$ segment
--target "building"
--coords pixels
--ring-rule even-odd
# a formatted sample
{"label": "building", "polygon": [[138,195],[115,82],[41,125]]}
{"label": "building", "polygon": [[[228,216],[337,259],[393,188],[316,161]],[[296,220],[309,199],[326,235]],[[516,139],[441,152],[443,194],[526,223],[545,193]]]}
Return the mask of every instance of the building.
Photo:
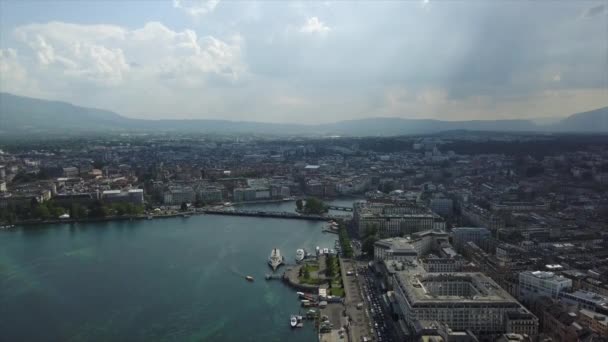
{"label": "building", "polygon": [[354,205],[353,221],[360,236],[364,236],[369,229],[376,229],[379,237],[389,237],[400,236],[417,232],[436,229],[445,230],[445,221],[439,216],[433,213],[427,208],[416,205],[408,204],[378,203],[376,202],[359,202]]}
{"label": "building", "polygon": [[579,311],[579,315],[578,317],[581,323],[582,323],[594,331],[598,333],[603,336],[608,336],[608,316],[604,314],[599,313],[584,309]]}
{"label": "building", "polygon": [[430,208],[433,212],[445,217],[447,216],[451,216],[453,213],[453,201],[452,199],[440,197],[441,198],[435,198],[431,199],[429,204]]}
{"label": "building", "polygon": [[542,296],[553,298],[558,298],[561,292],[568,290],[572,287],[572,280],[556,274],[552,272],[538,271],[525,271],[519,273],[519,292],[520,300],[530,302]]}
{"label": "building", "polygon": [[418,254],[410,242],[410,239],[398,237],[394,237],[376,241],[374,244],[374,259],[378,261],[385,260],[391,260],[404,261],[417,258]]}
{"label": "building", "polygon": [[209,187],[203,187],[198,189],[198,195],[200,199],[203,203],[219,203],[223,201],[223,192],[221,188],[208,186]]}
{"label": "building", "polygon": [[102,200],[106,203],[130,203],[136,205],[143,205],[144,201],[143,189],[131,189],[127,190],[107,190],[102,192]]}
{"label": "building", "polygon": [[505,220],[500,216],[478,206],[476,205],[470,204],[461,208],[461,213],[464,218],[471,224],[481,227],[485,227],[493,231],[501,229],[505,227]]}
{"label": "building", "polygon": [[583,309],[604,314],[608,314],[608,297],[593,292],[582,290],[578,290],[574,292],[561,292],[559,296],[561,301],[567,304],[576,305],[578,309],[582,310]]}
{"label": "building", "polygon": [[461,271],[466,263],[465,259],[461,255],[457,255],[453,257],[442,257],[430,256],[423,259],[423,266],[427,272],[434,273],[442,273],[457,272]]}
{"label": "building", "polygon": [[234,202],[243,202],[252,201],[269,200],[271,197],[269,188],[262,187],[258,188],[249,187],[247,188],[237,188],[233,190],[233,198]]}
{"label": "building", "polygon": [[185,186],[183,187],[171,187],[163,193],[163,203],[167,205],[180,205],[183,203],[193,203],[195,200],[195,193],[191,186]]}
{"label": "building", "polygon": [[491,206],[491,211],[517,211],[521,212],[536,211],[545,211],[549,209],[549,202],[510,202],[504,201],[506,202],[492,203]]}
{"label": "building", "polygon": [[64,167],[62,173],[63,177],[77,177],[79,174],[79,169],[76,167],[70,166],[72,167]]}
{"label": "building", "polygon": [[410,330],[414,330],[418,321],[435,320],[447,325],[453,330],[471,330],[478,336],[499,336],[507,332],[532,335],[536,335],[538,330],[538,319],[491,279],[481,273],[428,273],[419,264],[411,263],[407,265],[401,264],[399,269],[394,270],[391,274],[398,314]]}
{"label": "building", "polygon": [[483,249],[487,249],[487,245],[491,237],[491,233],[488,229],[479,227],[460,227],[456,228],[452,228],[452,232],[453,244],[457,251],[462,252],[468,242],[474,242],[475,244]]}

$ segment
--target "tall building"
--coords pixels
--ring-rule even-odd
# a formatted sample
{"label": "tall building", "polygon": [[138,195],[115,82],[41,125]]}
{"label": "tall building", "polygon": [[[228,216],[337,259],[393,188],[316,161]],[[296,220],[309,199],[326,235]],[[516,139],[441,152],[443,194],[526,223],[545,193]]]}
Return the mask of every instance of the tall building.
{"label": "tall building", "polygon": [[472,227],[459,227],[457,228],[453,228],[452,231],[453,243],[456,250],[462,253],[464,249],[466,244],[471,241],[483,249],[487,249],[487,245],[491,237],[491,233],[488,229],[484,228]]}
{"label": "tall building", "polygon": [[557,299],[562,291],[569,290],[572,286],[572,280],[556,274],[552,272],[538,271],[525,271],[519,273],[519,280],[520,300],[531,302],[540,297],[544,296]]}

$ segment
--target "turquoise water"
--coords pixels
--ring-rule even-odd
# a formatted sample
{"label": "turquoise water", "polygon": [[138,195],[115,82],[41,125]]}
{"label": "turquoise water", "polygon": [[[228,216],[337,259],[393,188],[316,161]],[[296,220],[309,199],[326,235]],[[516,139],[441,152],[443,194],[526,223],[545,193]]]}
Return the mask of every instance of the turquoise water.
{"label": "turquoise water", "polygon": [[[317,338],[310,323],[304,329],[292,330],[289,326],[289,315],[300,310],[295,292],[278,281],[265,282],[264,274],[269,272],[266,261],[272,247],[280,248],[288,261],[293,260],[296,248],[332,247],[335,235],[321,233],[322,222],[206,215],[186,218],[48,226],[0,232],[0,341],[301,341],[313,341]],[[252,275],[256,280],[253,284],[244,280],[244,275]]]}

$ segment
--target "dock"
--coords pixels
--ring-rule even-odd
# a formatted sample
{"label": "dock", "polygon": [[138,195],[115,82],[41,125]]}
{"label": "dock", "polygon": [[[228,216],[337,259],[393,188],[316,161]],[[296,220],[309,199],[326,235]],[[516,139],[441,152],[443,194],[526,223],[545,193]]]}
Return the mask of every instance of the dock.
{"label": "dock", "polygon": [[281,280],[283,279],[283,275],[281,274],[266,274],[265,277],[266,280]]}

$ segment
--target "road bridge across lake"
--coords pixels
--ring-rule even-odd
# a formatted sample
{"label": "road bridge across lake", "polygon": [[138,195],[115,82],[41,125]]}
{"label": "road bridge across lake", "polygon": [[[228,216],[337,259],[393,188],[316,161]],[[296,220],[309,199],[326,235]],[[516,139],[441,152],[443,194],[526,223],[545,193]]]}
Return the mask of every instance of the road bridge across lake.
{"label": "road bridge across lake", "polygon": [[228,210],[212,209],[203,210],[204,214],[219,215],[244,216],[257,217],[280,218],[289,219],[312,220],[322,221],[333,220],[348,220],[353,218],[349,215],[334,215],[330,214],[326,215],[319,215],[303,214],[288,212],[264,211],[240,210]]}

